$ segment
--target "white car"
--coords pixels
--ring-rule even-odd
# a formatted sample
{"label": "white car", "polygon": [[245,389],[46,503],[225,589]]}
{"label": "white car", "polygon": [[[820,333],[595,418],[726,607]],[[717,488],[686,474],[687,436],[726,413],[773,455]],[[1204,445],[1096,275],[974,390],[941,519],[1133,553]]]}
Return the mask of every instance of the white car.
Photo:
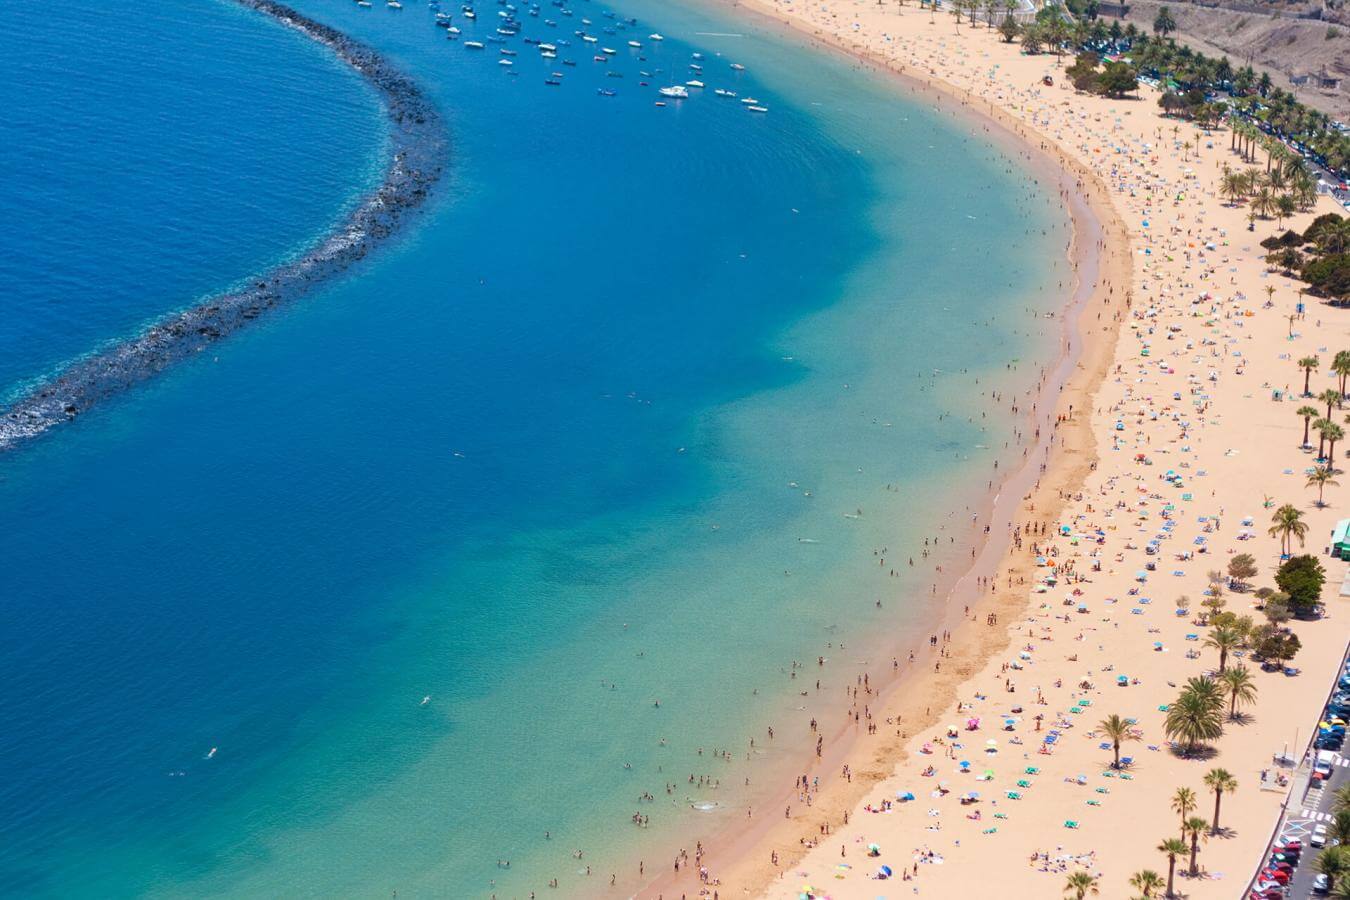
{"label": "white car", "polygon": [[1319,824],[1314,827],[1310,837],[1310,843],[1313,848],[1322,848],[1326,846],[1327,840],[1327,827],[1323,824]]}

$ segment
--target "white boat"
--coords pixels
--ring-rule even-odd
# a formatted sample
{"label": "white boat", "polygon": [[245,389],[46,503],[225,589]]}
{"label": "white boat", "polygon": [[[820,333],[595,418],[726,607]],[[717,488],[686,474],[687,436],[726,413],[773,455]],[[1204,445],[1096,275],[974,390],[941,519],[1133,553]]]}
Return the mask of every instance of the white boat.
{"label": "white boat", "polygon": [[732,63],[731,66],[732,69],[738,71],[743,71],[746,69],[742,64]]}
{"label": "white boat", "polygon": [[751,97],[749,98],[744,98],[739,101],[743,104],[750,105],[754,105],[760,102],[756,99]]}
{"label": "white boat", "polygon": [[748,110],[753,112],[760,113],[766,113],[769,111],[766,107],[755,105],[747,107]]}
{"label": "white boat", "polygon": [[679,99],[686,98],[689,96],[687,88],[679,85],[662,87],[657,90],[661,96]]}
{"label": "white boat", "polygon": [[456,26],[451,26],[446,29],[448,35],[457,35],[461,33],[460,29]]}
{"label": "white boat", "polygon": [[471,20],[476,19],[476,14],[471,10],[466,10],[462,13],[466,18]]}
{"label": "white boat", "polygon": [[601,48],[603,53],[607,55],[613,55],[618,52],[614,49],[605,47]]}
{"label": "white boat", "polygon": [[357,0],[357,5],[360,7],[370,8],[373,5],[367,0]]}
{"label": "white boat", "polygon": [[464,45],[466,48],[473,49],[484,49],[485,45],[481,42],[475,41],[466,41]]}
{"label": "white boat", "polygon": [[538,45],[538,49],[542,52],[556,52],[557,48],[555,45],[546,43]]}
{"label": "white boat", "polygon": [[583,41],[590,43],[598,43],[598,38],[591,36],[587,35],[583,35]]}
{"label": "white boat", "polygon": [[555,52],[549,51],[545,51],[541,53],[541,58],[550,59],[554,59],[558,56]]}
{"label": "white boat", "polygon": [[636,48],[641,48],[641,43],[635,40],[631,40],[627,42],[629,47]]}
{"label": "white boat", "polygon": [[696,80],[690,80],[685,83],[687,87],[697,88],[701,89],[705,86],[703,82]]}
{"label": "white boat", "polygon": [[499,59],[499,65],[504,66],[513,66],[513,61],[506,59]]}
{"label": "white boat", "polygon": [[653,41],[663,41],[664,37],[658,33],[654,33],[649,35],[649,39]]}
{"label": "white boat", "polygon": [[388,8],[396,10],[402,10],[402,4],[397,0],[387,0],[386,4]]}

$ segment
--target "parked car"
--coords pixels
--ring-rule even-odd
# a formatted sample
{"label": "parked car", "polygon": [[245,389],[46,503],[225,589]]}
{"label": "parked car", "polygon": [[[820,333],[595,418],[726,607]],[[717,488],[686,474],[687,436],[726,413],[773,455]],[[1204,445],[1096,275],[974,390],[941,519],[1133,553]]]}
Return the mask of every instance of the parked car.
{"label": "parked car", "polygon": [[1330,882],[1329,877],[1325,874],[1318,874],[1314,880],[1312,889],[1314,894],[1328,894],[1330,889]]}
{"label": "parked car", "polygon": [[1327,840],[1327,827],[1323,824],[1319,824],[1314,827],[1310,837],[1310,844],[1315,848],[1322,848],[1326,846]]}

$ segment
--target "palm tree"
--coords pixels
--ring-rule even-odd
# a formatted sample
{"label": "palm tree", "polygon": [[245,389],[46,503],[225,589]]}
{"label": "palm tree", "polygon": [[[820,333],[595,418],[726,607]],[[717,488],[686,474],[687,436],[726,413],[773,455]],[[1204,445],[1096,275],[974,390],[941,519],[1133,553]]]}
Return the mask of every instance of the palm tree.
{"label": "palm tree", "polygon": [[1275,202],[1274,195],[1268,187],[1261,187],[1252,198],[1252,209],[1260,218],[1269,218]]}
{"label": "palm tree", "polygon": [[1336,443],[1345,437],[1345,431],[1338,425],[1332,423],[1323,431],[1328,442],[1327,455],[1328,467],[1334,471],[1335,447]]}
{"label": "palm tree", "polygon": [[1329,486],[1336,487],[1340,484],[1334,479],[1332,467],[1328,465],[1315,467],[1308,477],[1306,487],[1317,487],[1318,493],[1317,506],[1320,508],[1324,506],[1323,497],[1324,487]]}
{"label": "palm tree", "polygon": [[1302,444],[1303,447],[1309,447],[1309,432],[1311,420],[1318,415],[1319,410],[1312,406],[1304,405],[1297,410],[1296,414],[1304,418],[1305,427]]}
{"label": "palm tree", "polygon": [[1100,722],[1098,727],[1106,738],[1111,742],[1114,754],[1113,768],[1119,768],[1121,742],[1139,739],[1139,735],[1131,730],[1131,723],[1126,719],[1116,714],[1112,714]]}
{"label": "palm tree", "polygon": [[1169,838],[1164,840],[1158,845],[1157,850],[1168,857],[1168,871],[1166,895],[1169,899],[1174,896],[1174,882],[1176,859],[1189,851],[1184,841],[1178,838]]}
{"label": "palm tree", "polygon": [[1327,827],[1329,840],[1342,845],[1350,843],[1350,809],[1338,809],[1332,813],[1332,818]]}
{"label": "palm tree", "polygon": [[1332,806],[1333,811],[1338,811],[1344,809],[1350,810],[1350,782],[1335,791],[1332,795],[1333,799]]}
{"label": "palm tree", "polygon": [[1297,365],[1305,372],[1305,384],[1303,392],[1303,396],[1310,397],[1310,379],[1311,371],[1319,367],[1320,363],[1320,358],[1314,355],[1299,359]]}
{"label": "palm tree", "polygon": [[1255,702],[1258,690],[1248,668],[1241,665],[1236,665],[1232,668],[1224,671],[1220,675],[1220,680],[1229,697],[1230,706],[1229,711],[1229,718],[1234,720],[1237,716],[1237,709],[1239,705],[1249,705]]}
{"label": "palm tree", "polygon": [[1297,538],[1301,547],[1304,545],[1308,528],[1308,524],[1302,520],[1303,513],[1291,504],[1285,504],[1277,509],[1272,519],[1273,524],[1267,533],[1273,537],[1280,537],[1283,556],[1289,556],[1291,537]]}
{"label": "palm tree", "polygon": [[1223,625],[1214,627],[1204,640],[1203,646],[1218,650],[1219,654],[1219,671],[1224,672],[1228,654],[1242,644],[1245,636],[1237,629],[1230,626]]}
{"label": "palm tree", "polygon": [[1350,878],[1345,877],[1350,871],[1350,847],[1338,846],[1328,847],[1319,855],[1314,864],[1319,873],[1327,875],[1329,879],[1338,889],[1346,885],[1350,885]]}
{"label": "palm tree", "polygon": [[1183,755],[1189,755],[1199,743],[1214,740],[1222,735],[1223,727],[1222,721],[1223,697],[1216,683],[1208,677],[1189,678],[1187,685],[1178,697],[1168,708],[1164,722],[1164,731],[1169,738],[1174,738],[1184,743]]}
{"label": "palm tree", "polygon": [[1184,823],[1191,812],[1195,810],[1198,804],[1198,800],[1193,790],[1186,787],[1179,787],[1171,799],[1171,809],[1179,814],[1184,835]]}
{"label": "palm tree", "polygon": [[1221,768],[1214,768],[1204,778],[1204,783],[1215,795],[1215,804],[1212,829],[1212,833],[1217,833],[1220,827],[1219,822],[1219,817],[1222,797],[1225,792],[1231,793],[1237,789],[1238,783],[1234,776],[1226,770]]}
{"label": "palm tree", "polygon": [[1194,878],[1198,873],[1197,862],[1199,843],[1209,827],[1209,823],[1201,817],[1190,817],[1183,825],[1184,834],[1189,838],[1190,846],[1189,850],[1190,854],[1189,874]]}
{"label": "palm tree", "polygon": [[1150,900],[1154,892],[1164,885],[1163,879],[1157,872],[1150,870],[1141,870],[1130,877],[1129,884],[1132,888],[1140,891],[1144,900]]}
{"label": "palm tree", "polygon": [[1328,429],[1334,424],[1329,419],[1319,417],[1313,421],[1312,428],[1319,433],[1319,442],[1317,454],[1317,459],[1325,459],[1325,447]]}
{"label": "palm tree", "polygon": [[1099,893],[1097,877],[1086,871],[1079,870],[1070,874],[1066,882],[1064,893],[1073,894],[1076,900],[1083,900],[1089,893],[1095,895]]}
{"label": "palm tree", "polygon": [[1223,195],[1228,198],[1230,205],[1236,205],[1237,199],[1245,195],[1245,178],[1239,173],[1228,170],[1223,173],[1220,190]]}
{"label": "palm tree", "polygon": [[1342,395],[1336,388],[1328,388],[1318,395],[1317,399],[1327,406],[1326,418],[1331,419],[1333,407],[1339,404],[1342,400]]}
{"label": "palm tree", "polygon": [[1343,350],[1337,352],[1334,357],[1331,367],[1332,372],[1339,376],[1339,388],[1343,397],[1346,390],[1347,378],[1350,378],[1350,351]]}

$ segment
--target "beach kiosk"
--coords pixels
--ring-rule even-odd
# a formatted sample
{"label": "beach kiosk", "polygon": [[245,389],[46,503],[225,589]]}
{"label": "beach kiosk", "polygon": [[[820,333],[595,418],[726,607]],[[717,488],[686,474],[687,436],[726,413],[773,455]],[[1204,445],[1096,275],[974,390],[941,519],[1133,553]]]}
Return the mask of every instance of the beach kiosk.
{"label": "beach kiosk", "polygon": [[1341,560],[1350,560],[1350,519],[1339,520],[1333,530],[1331,541],[1331,555]]}

